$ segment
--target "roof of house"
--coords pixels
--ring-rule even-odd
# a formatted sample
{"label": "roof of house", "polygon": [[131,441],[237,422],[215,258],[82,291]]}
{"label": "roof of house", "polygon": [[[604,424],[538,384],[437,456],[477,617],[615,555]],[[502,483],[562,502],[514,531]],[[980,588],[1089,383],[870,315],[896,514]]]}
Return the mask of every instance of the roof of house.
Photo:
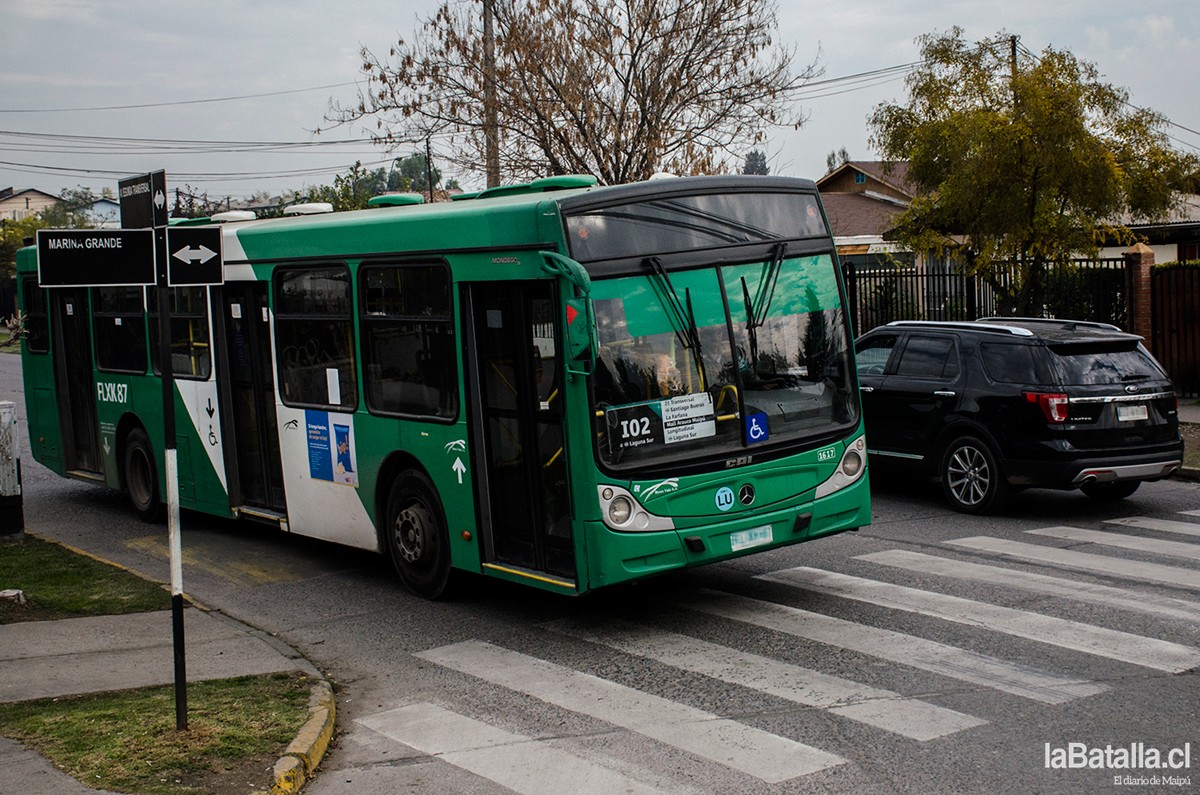
{"label": "roof of house", "polygon": [[847,161],[816,181],[819,188],[824,184],[833,181],[847,171],[858,171],[911,198],[917,194],[917,187],[908,177],[909,165],[908,161]]}
{"label": "roof of house", "polygon": [[25,194],[38,194],[46,198],[54,201],[58,201],[59,197],[34,188],[29,188],[17,190],[12,187],[0,189],[0,201],[4,201],[9,199],[18,197]]}
{"label": "roof of house", "polygon": [[833,234],[838,237],[873,235],[882,235],[891,225],[892,219],[898,214],[903,211],[903,207],[895,203],[873,198],[864,194],[822,193],[821,197]]}

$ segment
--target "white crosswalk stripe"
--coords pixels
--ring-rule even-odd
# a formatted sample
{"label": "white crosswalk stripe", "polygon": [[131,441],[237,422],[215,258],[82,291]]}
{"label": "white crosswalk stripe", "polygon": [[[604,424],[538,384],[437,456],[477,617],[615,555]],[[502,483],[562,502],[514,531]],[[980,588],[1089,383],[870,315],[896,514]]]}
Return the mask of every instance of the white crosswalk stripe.
{"label": "white crosswalk stripe", "polygon": [[1055,704],[1103,692],[1107,687],[1092,682],[1045,672],[938,642],[893,631],[859,624],[797,608],[729,594],[704,591],[676,603],[686,608],[723,617],[829,645],[853,650],[879,658],[1043,702]]}
{"label": "white crosswalk stripe", "polygon": [[626,793],[633,795],[657,793],[662,791],[560,749],[547,741],[509,732],[432,704],[418,703],[360,718],[356,722],[393,740],[526,795],[561,795],[566,792]]}
{"label": "white crosswalk stripe", "polygon": [[[1200,524],[1141,517],[1129,517],[1120,519],[1106,520],[1106,523],[1128,527],[1153,530],[1189,536],[1200,537]],[[1200,515],[1200,512],[1183,512],[1188,515]]]}
{"label": "white crosswalk stripe", "polygon": [[418,653],[418,657],[570,710],[594,717],[774,784],[844,763],[844,759],[834,754],[685,705],[601,678],[483,642],[469,641]]}
{"label": "white crosswalk stripe", "polygon": [[944,577],[1010,587],[1031,592],[1165,618],[1200,621],[1200,603],[1104,585],[1071,580],[1018,570],[1003,568],[902,550],[889,550],[857,556],[858,560]]}
{"label": "white crosswalk stripe", "polygon": [[1066,568],[1098,573],[1123,579],[1149,582],[1200,589],[1200,571],[1057,548],[1019,542],[987,536],[972,537],[950,540],[944,543],[957,547]]}
{"label": "white crosswalk stripe", "polygon": [[[817,748],[742,722],[588,673],[474,639],[418,653],[416,657],[503,688],[534,710],[566,709],[616,728],[574,736],[516,732],[437,704],[420,702],[359,718],[356,722],[383,736],[515,792],[554,795],[564,791],[647,793],[677,789],[686,775],[675,765],[661,773],[612,749],[652,740],[703,761],[772,785],[838,767],[858,753],[842,744],[854,733],[821,734],[834,746]],[[790,717],[799,729],[821,727],[831,720],[859,723],[857,731],[931,744],[992,721],[911,696],[797,665],[788,658],[820,660],[826,648],[847,650],[896,665],[1053,705],[1106,692],[1111,687],[1068,670],[1050,671],[887,628],[887,620],[853,621],[837,617],[847,602],[821,601],[822,613],[715,590],[685,592],[670,603],[700,615],[717,616],[777,633],[762,635],[770,656],[704,640],[705,630],[671,630],[614,617],[592,615],[551,621],[538,627],[593,645],[587,656],[614,652],[673,673],[686,672],[728,701],[755,702],[755,714],[772,715],[772,727]],[[1029,593],[1195,625],[1200,618],[1200,601],[1138,592],[1136,582],[1200,590],[1200,570],[1188,563],[1200,559],[1200,544],[1184,542],[1182,536],[1200,537],[1200,524],[1135,517],[1107,522],[1129,530],[1114,533],[1060,525],[1025,531],[1032,537],[1098,545],[1181,559],[1175,566],[987,536],[953,539],[943,543],[975,554],[1061,570],[1047,574],[899,549],[862,554],[856,560],[893,569],[889,579],[901,579],[903,572]],[[1200,648],[1033,611],[834,571],[802,566],[760,575],[756,579],[932,618],[1087,655],[1172,673],[1200,668]],[[1104,575],[1136,583],[1126,587],[1071,580],[1070,570]],[[938,684],[913,685],[910,672],[902,680],[908,692],[937,691]],[[763,696],[798,705],[803,709],[763,708]],[[1179,541],[1136,534],[1136,530],[1174,533]],[[636,757],[655,761],[663,749]],[[780,651],[779,635],[795,639]]]}
{"label": "white crosswalk stripe", "polygon": [[809,669],[670,632],[615,620],[575,619],[548,623],[547,628],[631,654],[808,706],[822,708],[831,713],[913,739],[926,741],[987,723],[981,719],[887,690],[872,687]]}
{"label": "white crosswalk stripe", "polygon": [[797,567],[758,578],[858,601],[920,614],[1028,639],[1042,643],[1172,673],[1178,673],[1200,666],[1200,650],[1184,645],[1008,607],[807,567]]}
{"label": "white crosswalk stripe", "polygon": [[1026,533],[1035,535],[1116,547],[1162,555],[1200,560],[1200,545],[1135,536],[1117,533],[1110,533],[1066,526],[1056,526],[1029,530]]}

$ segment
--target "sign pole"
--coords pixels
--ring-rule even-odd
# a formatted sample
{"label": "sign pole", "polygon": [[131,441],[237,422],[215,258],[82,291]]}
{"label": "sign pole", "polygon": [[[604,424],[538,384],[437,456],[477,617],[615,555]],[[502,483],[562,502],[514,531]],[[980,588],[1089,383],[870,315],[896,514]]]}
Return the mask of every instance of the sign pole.
{"label": "sign pole", "polygon": [[119,191],[122,226],[153,229],[155,279],[158,310],[159,351],[163,404],[163,439],[172,603],[172,619],[176,728],[181,731],[188,730],[186,664],[183,601],[181,536],[178,493],[178,473],[173,369],[171,345],[170,296],[165,172],[161,170],[119,181]]}
{"label": "sign pole", "polygon": [[178,475],[173,368],[171,343],[170,303],[171,291],[168,285],[166,227],[155,227],[157,278],[157,292],[159,335],[159,355],[162,385],[163,406],[164,458],[171,582],[176,728],[182,731],[188,729],[186,664],[183,604],[181,533],[178,494]]}

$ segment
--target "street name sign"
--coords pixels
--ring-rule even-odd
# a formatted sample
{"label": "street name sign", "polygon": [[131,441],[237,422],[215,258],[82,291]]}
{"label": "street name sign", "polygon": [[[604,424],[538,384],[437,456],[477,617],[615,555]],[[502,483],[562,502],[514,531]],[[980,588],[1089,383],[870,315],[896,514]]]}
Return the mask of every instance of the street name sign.
{"label": "street name sign", "polygon": [[162,227],[168,225],[168,218],[165,171],[161,170],[118,181],[121,227],[132,229],[139,228]]}
{"label": "street name sign", "polygon": [[37,241],[39,286],[46,287],[114,286],[136,286],[156,284],[154,238],[152,229],[66,230],[37,230]]}
{"label": "street name sign", "polygon": [[224,284],[221,232],[220,228],[202,227],[168,227],[166,231],[167,254],[167,284],[173,287]]}

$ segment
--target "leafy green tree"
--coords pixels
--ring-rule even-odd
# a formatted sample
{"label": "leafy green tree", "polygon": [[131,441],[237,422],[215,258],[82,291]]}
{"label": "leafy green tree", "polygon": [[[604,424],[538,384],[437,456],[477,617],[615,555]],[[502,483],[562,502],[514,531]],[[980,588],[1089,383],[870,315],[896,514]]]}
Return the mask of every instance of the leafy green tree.
{"label": "leafy green tree", "polygon": [[769,174],[769,169],[766,154],[760,150],[751,150],[746,156],[742,172],[745,175],[765,175]]}
{"label": "leafy green tree", "polygon": [[36,228],[89,228],[94,225],[89,214],[90,209],[101,197],[88,188],[79,186],[68,188],[61,192],[57,203],[46,208],[37,214],[40,225]]}
{"label": "leafy green tree", "polygon": [[[429,192],[430,169],[427,168],[427,162],[425,153],[417,152],[407,157],[394,160],[394,167],[389,173],[387,181],[387,190],[402,191]],[[437,167],[431,168],[434,188],[440,183],[441,175]]]}
{"label": "leafy green tree", "polygon": [[[876,107],[870,119],[873,144],[887,160],[908,160],[908,176],[921,192],[898,218],[893,234],[915,251],[959,249],[966,268],[989,281],[1008,312],[1040,315],[1047,264],[1094,252],[1103,236],[1132,242],[1132,233],[1115,218],[1161,218],[1176,202],[1174,190],[1196,171],[1196,160],[1170,148],[1161,114],[1132,106],[1127,91],[1102,82],[1095,66],[1053,48],[1017,59],[1016,39],[1003,34],[969,45],[957,26],[944,35],[928,34],[920,38],[923,63],[907,78],[908,100],[903,104],[884,103]],[[995,278],[1004,262],[1017,268],[1012,283]]]}
{"label": "leafy green tree", "polygon": [[357,161],[345,174],[336,175],[332,185],[311,186],[297,194],[304,202],[329,202],[335,211],[341,211],[367,208],[370,198],[386,191],[388,180],[387,169],[381,168],[371,170],[363,168],[361,161]]}
{"label": "leafy green tree", "polygon": [[383,58],[364,48],[361,53],[367,84],[355,103],[334,105],[327,119],[336,124],[375,120],[374,140],[394,149],[434,135],[444,161],[469,172],[485,162],[488,115],[498,115],[498,153],[503,181],[520,181],[553,174],[588,173],[609,185],[643,179],[659,171],[693,174],[735,170],[740,159],[739,143],[760,143],[773,125],[799,125],[803,119],[794,110],[797,91],[819,71],[814,64],[793,72],[793,49],[777,44],[777,11],[771,0],[489,0],[494,33],[490,51],[480,19],[480,0],[446,0],[410,42],[400,39]]}

